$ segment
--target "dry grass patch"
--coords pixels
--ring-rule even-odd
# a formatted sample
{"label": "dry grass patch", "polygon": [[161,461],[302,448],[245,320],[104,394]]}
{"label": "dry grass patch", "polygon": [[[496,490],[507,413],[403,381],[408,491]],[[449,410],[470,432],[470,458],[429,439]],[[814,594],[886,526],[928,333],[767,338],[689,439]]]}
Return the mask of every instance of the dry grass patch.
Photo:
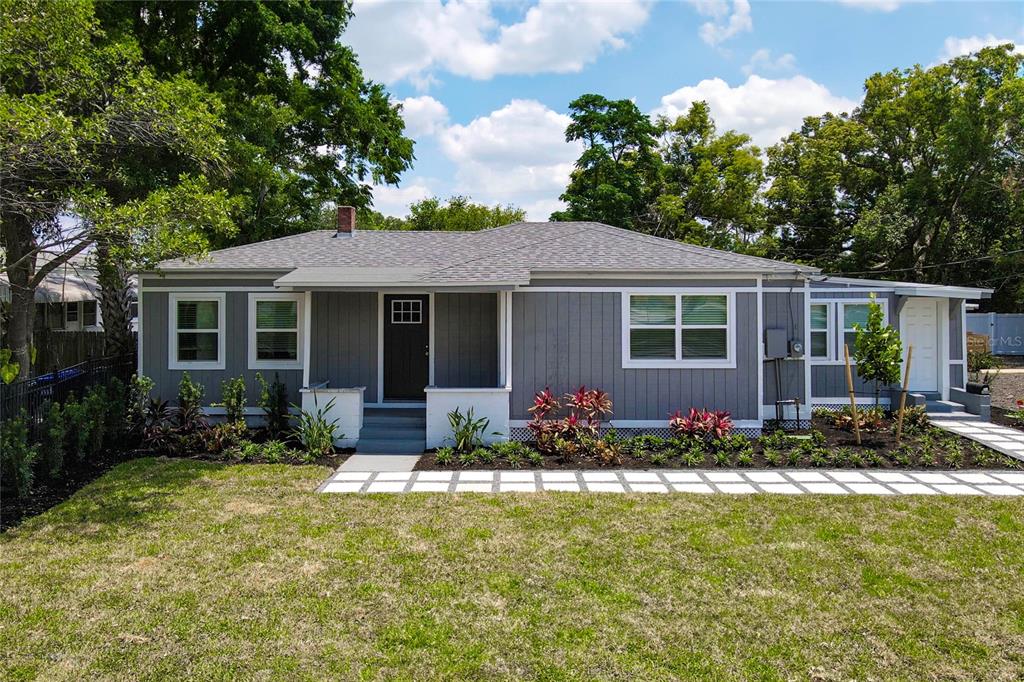
{"label": "dry grass patch", "polygon": [[485,495],[317,495],[312,492],[326,474],[325,468],[265,465],[230,466],[183,460],[148,459],[122,465],[59,506],[0,537],[0,678],[267,679],[381,678],[796,679],[1014,679],[1024,667],[1024,604],[1019,579],[1024,570],[1024,501],[966,497],[668,496],[577,494]]}

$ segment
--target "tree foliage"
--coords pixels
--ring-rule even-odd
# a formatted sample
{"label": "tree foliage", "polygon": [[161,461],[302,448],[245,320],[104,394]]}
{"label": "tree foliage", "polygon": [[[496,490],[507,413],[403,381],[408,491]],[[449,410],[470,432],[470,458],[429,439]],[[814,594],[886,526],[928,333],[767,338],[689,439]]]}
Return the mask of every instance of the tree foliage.
{"label": "tree foliage", "polygon": [[854,325],[856,336],[853,358],[856,363],[857,374],[865,380],[875,382],[875,402],[877,406],[880,401],[880,389],[882,385],[897,384],[901,381],[900,370],[902,362],[902,344],[899,334],[892,326],[884,325],[884,318],[881,306],[872,295],[868,308],[867,326]]}
{"label": "tree foliage", "polygon": [[365,80],[353,51],[340,40],[351,15],[350,2],[181,2],[150,0],[139,2],[99,2],[97,13],[111,40],[128,38],[138,43],[145,62],[161,77],[184,76],[213,92],[223,105],[226,144],[225,161],[232,171],[225,184],[229,194],[242,202],[236,217],[240,229],[231,242],[253,242],[319,227],[324,204],[334,201],[365,208],[371,202],[371,184],[395,183],[413,160],[413,142],[403,135],[404,125],[398,108],[382,85]]}
{"label": "tree foliage", "polygon": [[[473,202],[470,198],[463,196],[454,196],[443,202],[436,197],[425,199],[410,205],[409,214],[403,218],[385,216],[376,211],[368,210],[360,211],[357,217],[358,229],[383,230],[458,231],[474,231],[496,227],[525,220],[525,211],[510,204],[490,206]],[[328,211],[329,220],[333,221],[333,211]]]}
{"label": "tree foliage", "polygon": [[[97,25],[90,2],[56,2],[40,5],[22,0],[0,0],[0,79],[5,85],[0,97],[0,235],[4,252],[3,267],[12,286],[8,339],[23,376],[27,375],[35,289],[49,272],[94,243],[105,243],[124,268],[145,259],[147,253],[163,257],[194,254],[206,249],[211,235],[228,234],[235,228],[229,217],[232,206],[225,194],[207,190],[207,174],[217,175],[224,157],[219,103],[201,88],[181,77],[160,78],[144,65],[134,42],[108,41]],[[64,227],[57,217],[71,209],[84,219],[75,228]],[[35,267],[39,253],[50,253],[45,266]],[[163,160],[162,172],[146,171],[156,160]]]}

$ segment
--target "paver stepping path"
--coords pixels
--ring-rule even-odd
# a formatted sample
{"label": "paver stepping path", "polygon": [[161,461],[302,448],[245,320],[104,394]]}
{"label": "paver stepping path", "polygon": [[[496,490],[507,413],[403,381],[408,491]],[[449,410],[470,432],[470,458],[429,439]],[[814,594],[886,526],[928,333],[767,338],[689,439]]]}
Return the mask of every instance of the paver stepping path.
{"label": "paver stepping path", "polygon": [[980,421],[961,422],[953,420],[933,419],[932,425],[952,432],[980,443],[1009,456],[1024,461],[1024,432],[990,422]]}
{"label": "paver stepping path", "polygon": [[635,470],[577,471],[405,471],[360,472],[339,469],[319,487],[318,491],[330,493],[485,492],[545,492],[668,493],[672,492],[750,494],[754,493],[799,494],[868,494],[887,495],[920,494],[1024,496],[1024,473],[1000,470],[966,471],[802,470],[639,471]]}

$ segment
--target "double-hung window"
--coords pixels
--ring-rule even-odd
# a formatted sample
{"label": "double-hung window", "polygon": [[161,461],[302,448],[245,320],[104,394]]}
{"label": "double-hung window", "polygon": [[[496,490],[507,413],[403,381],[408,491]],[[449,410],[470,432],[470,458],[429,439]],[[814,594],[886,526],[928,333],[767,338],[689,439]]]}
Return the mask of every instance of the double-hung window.
{"label": "double-hung window", "polygon": [[623,303],[624,328],[623,343],[623,366],[628,367],[733,367],[734,301],[733,294],[630,293],[624,294]]}
{"label": "double-hung window", "polygon": [[303,310],[303,294],[279,293],[249,294],[249,325],[248,334],[249,368],[254,369],[294,369],[302,367],[303,340],[302,320]]}
{"label": "double-hung window", "polygon": [[828,303],[815,303],[810,306],[811,331],[810,336],[810,354],[812,359],[828,360],[832,359],[832,353],[834,344],[832,340],[831,307]]}
{"label": "double-hung window", "polygon": [[169,369],[225,369],[225,297],[224,293],[200,294],[170,293],[169,298]]}
{"label": "double-hung window", "polygon": [[857,304],[845,303],[841,305],[841,310],[843,329],[843,342],[849,346],[849,352],[852,359],[855,350],[857,333],[854,324],[862,327],[866,327],[868,322],[869,304],[855,303]]}
{"label": "double-hung window", "polygon": [[92,300],[82,302],[83,309],[82,316],[83,326],[88,327],[96,327],[98,324],[98,311],[97,301]]}

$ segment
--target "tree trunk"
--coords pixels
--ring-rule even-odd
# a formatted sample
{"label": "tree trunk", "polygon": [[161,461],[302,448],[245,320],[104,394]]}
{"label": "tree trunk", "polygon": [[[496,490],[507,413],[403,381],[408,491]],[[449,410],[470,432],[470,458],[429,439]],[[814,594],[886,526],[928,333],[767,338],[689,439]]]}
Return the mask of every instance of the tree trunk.
{"label": "tree trunk", "polygon": [[103,241],[98,241],[96,250],[98,281],[100,288],[100,300],[104,332],[105,353],[109,355],[120,355],[134,352],[134,341],[132,336],[130,307],[131,301],[128,274],[123,263],[111,256],[109,244]]}
{"label": "tree trunk", "polygon": [[11,293],[10,316],[8,321],[7,338],[9,347],[12,352],[12,361],[19,364],[19,379],[25,379],[30,376],[32,335],[35,309],[34,302],[35,287],[33,283],[36,265],[35,255],[25,256],[31,253],[34,247],[31,227],[24,219],[17,217],[5,221],[3,225],[3,242],[6,252],[5,268],[8,278]]}

